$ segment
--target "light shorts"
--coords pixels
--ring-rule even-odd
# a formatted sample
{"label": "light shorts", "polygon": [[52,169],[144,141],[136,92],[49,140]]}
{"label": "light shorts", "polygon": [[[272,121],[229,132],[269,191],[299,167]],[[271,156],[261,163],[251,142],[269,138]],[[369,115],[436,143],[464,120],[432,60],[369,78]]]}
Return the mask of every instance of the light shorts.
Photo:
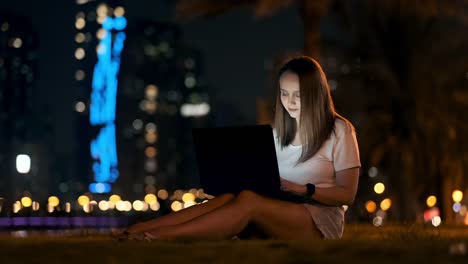
{"label": "light shorts", "polygon": [[311,204],[303,203],[304,207],[308,210],[315,224],[318,229],[323,235],[325,239],[339,239],[342,237],[344,229],[344,210],[342,206],[328,206],[316,203]]}

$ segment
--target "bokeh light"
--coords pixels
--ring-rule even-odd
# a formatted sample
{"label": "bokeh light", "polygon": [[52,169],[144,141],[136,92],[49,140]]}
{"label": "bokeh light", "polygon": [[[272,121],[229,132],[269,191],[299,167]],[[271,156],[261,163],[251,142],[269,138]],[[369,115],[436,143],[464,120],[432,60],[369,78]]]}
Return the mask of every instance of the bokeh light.
{"label": "bokeh light", "polygon": [[142,211],[144,207],[144,203],[143,202],[139,200],[135,200],[132,205],[134,210],[137,211]]}
{"label": "bokeh light", "polygon": [[152,211],[158,211],[160,208],[160,203],[158,202],[156,202],[152,204],[151,203],[150,207]]}
{"label": "bokeh light", "polygon": [[83,205],[89,204],[90,200],[88,196],[84,195],[81,195],[77,200],[80,206],[85,206]]}
{"label": "bokeh light", "polygon": [[30,207],[32,204],[32,199],[29,197],[22,197],[21,199],[21,203],[23,207]]}
{"label": "bokeh light", "polygon": [[162,189],[158,191],[157,195],[160,199],[165,200],[169,197],[169,195],[167,191],[168,190]]}
{"label": "bokeh light", "polygon": [[182,203],[178,201],[174,201],[173,203],[172,201],[171,208],[174,212],[181,211],[179,210],[183,209],[183,205]]}
{"label": "bokeh light", "polygon": [[195,196],[191,193],[185,193],[184,195],[183,193],[182,200],[184,203],[193,202],[195,201]]}
{"label": "bokeh light", "polygon": [[379,182],[380,183],[376,183],[374,186],[374,189],[375,193],[380,194],[382,194],[385,190],[385,186],[384,184]]}
{"label": "bokeh light", "polygon": [[369,213],[374,213],[376,211],[377,207],[376,203],[373,201],[369,201],[371,200],[367,201],[365,205],[366,209]]}
{"label": "bokeh light", "polygon": [[110,201],[116,205],[118,202],[122,200],[120,196],[116,194],[114,194],[109,197],[109,201]]}
{"label": "bokeh light", "polygon": [[32,207],[33,211],[38,211],[40,209],[40,205],[39,202],[34,201],[32,204]]}
{"label": "bokeh light", "polygon": [[75,58],[78,60],[82,60],[85,56],[85,50],[82,48],[77,48],[75,51]]}
{"label": "bokeh light", "polygon": [[434,196],[430,196],[426,199],[426,203],[428,207],[432,207],[436,205],[437,201],[437,198]]}
{"label": "bokeh light", "polygon": [[147,204],[152,205],[152,204],[157,202],[157,198],[156,195],[152,194],[147,194],[144,198],[144,200]]}
{"label": "bokeh light", "polygon": [[441,223],[442,222],[440,216],[435,216],[434,219],[433,217],[431,222],[433,226],[438,227]]}
{"label": "bokeh light", "polygon": [[120,16],[124,16],[125,12],[125,9],[123,7],[119,6],[115,8],[114,11],[114,16],[118,17]]}
{"label": "bokeh light", "polygon": [[380,204],[380,208],[385,211],[386,211],[391,208],[392,203],[390,198],[385,198],[387,199],[382,200]]}
{"label": "bokeh light", "polygon": [[59,205],[59,201],[60,202],[58,197],[54,196],[52,196],[48,198],[48,202],[51,206],[55,207]]}
{"label": "bokeh light", "polygon": [[453,201],[457,203],[457,202],[461,202],[463,198],[463,192],[459,190],[455,190],[454,192],[453,190],[452,197]]}
{"label": "bokeh light", "polygon": [[100,210],[105,211],[109,209],[109,202],[104,200],[103,200],[99,202],[98,206]]}

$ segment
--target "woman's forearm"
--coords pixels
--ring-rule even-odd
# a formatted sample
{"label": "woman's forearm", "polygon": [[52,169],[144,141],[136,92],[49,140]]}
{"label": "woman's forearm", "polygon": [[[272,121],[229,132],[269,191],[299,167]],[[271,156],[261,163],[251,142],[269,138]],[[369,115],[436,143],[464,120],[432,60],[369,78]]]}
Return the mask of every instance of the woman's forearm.
{"label": "woman's forearm", "polygon": [[[344,205],[349,205],[353,203],[355,194],[350,191],[346,188],[341,186],[333,186],[335,187],[322,188],[316,187],[314,195],[311,196],[311,199],[324,204],[329,205],[335,205],[339,206]],[[300,185],[296,190],[292,190],[295,192],[303,195],[307,195],[307,189],[305,185]]]}
{"label": "woman's forearm", "polygon": [[355,194],[348,190],[347,188],[339,186],[333,186],[335,187],[323,188],[316,188],[314,195],[311,196],[312,199],[324,204],[329,205],[334,205],[338,206],[345,205],[350,205],[354,202]]}

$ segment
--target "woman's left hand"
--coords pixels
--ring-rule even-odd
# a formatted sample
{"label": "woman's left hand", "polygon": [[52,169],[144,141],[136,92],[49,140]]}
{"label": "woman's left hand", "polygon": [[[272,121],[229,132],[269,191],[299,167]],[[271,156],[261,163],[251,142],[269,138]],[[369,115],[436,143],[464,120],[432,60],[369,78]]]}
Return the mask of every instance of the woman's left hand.
{"label": "woman's left hand", "polygon": [[306,194],[307,192],[306,186],[304,185],[300,185],[287,180],[282,178],[280,178],[281,184],[281,189],[285,191],[288,191],[300,194]]}

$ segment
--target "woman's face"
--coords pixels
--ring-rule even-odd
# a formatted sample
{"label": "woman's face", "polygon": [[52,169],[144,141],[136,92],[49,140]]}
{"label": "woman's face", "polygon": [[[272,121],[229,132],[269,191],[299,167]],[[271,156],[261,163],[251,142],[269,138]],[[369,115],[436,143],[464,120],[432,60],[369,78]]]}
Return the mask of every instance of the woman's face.
{"label": "woman's face", "polygon": [[280,92],[280,96],[282,104],[291,117],[299,121],[300,115],[301,106],[300,101],[300,90],[299,77],[297,74],[287,71],[281,75],[279,80]]}

